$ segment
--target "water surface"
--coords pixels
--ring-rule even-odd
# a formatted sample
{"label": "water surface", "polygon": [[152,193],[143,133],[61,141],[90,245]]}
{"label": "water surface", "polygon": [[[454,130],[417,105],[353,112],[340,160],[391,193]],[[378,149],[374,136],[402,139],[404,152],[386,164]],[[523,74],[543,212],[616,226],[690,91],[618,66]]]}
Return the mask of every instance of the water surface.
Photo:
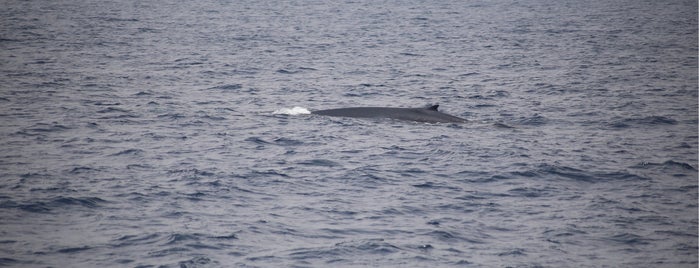
{"label": "water surface", "polygon": [[[200,1],[195,4],[178,1],[8,1],[0,11],[0,266],[37,267],[314,267],[341,266],[424,267],[697,267],[697,1],[424,1]],[[470,120],[468,124],[427,124],[398,121],[272,114],[279,109],[300,106],[313,110],[357,106],[421,107],[438,103],[441,111]]]}

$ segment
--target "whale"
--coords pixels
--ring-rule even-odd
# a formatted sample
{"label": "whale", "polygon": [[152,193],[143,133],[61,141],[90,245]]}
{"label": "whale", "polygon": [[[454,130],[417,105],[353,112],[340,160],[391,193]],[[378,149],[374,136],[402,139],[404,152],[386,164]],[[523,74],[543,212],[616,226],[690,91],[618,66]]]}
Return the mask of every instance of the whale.
{"label": "whale", "polygon": [[438,111],[439,104],[420,108],[406,108],[384,107],[355,107],[321,110],[311,111],[311,114],[340,117],[365,118],[385,118],[398,120],[419,122],[428,123],[464,123],[468,120]]}

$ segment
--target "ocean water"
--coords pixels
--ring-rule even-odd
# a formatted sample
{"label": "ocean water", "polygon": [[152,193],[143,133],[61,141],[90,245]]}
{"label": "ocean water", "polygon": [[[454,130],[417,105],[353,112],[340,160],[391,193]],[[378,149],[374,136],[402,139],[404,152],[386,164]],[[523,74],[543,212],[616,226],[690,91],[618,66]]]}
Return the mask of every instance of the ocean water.
{"label": "ocean water", "polygon": [[[698,161],[697,2],[687,0],[497,1],[310,1],[176,1],[6,0],[0,15],[0,266],[27,267],[698,267]],[[470,120],[465,124],[428,124],[398,121],[281,114],[274,112],[299,106],[311,110],[356,106],[418,107],[439,103],[441,111]]]}

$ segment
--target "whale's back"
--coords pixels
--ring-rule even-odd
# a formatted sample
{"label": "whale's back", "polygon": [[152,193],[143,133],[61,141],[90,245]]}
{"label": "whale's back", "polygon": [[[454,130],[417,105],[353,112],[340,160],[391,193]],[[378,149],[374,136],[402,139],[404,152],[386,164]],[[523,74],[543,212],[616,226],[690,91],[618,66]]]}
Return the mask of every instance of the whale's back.
{"label": "whale's back", "polygon": [[311,113],[313,114],[329,116],[348,117],[363,118],[387,118],[401,120],[432,123],[461,123],[466,122],[466,120],[458,117],[439,112],[437,104],[432,106],[423,108],[405,108],[383,107],[355,107],[331,109],[314,111]]}

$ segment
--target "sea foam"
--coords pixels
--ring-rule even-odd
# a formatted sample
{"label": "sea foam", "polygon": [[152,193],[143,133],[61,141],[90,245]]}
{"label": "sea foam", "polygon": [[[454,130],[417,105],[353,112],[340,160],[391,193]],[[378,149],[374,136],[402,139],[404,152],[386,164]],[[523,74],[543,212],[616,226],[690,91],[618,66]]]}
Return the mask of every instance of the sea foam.
{"label": "sea foam", "polygon": [[289,108],[282,108],[277,110],[272,113],[276,115],[278,114],[289,115],[309,114],[311,113],[308,109],[301,107],[295,106],[297,107]]}

